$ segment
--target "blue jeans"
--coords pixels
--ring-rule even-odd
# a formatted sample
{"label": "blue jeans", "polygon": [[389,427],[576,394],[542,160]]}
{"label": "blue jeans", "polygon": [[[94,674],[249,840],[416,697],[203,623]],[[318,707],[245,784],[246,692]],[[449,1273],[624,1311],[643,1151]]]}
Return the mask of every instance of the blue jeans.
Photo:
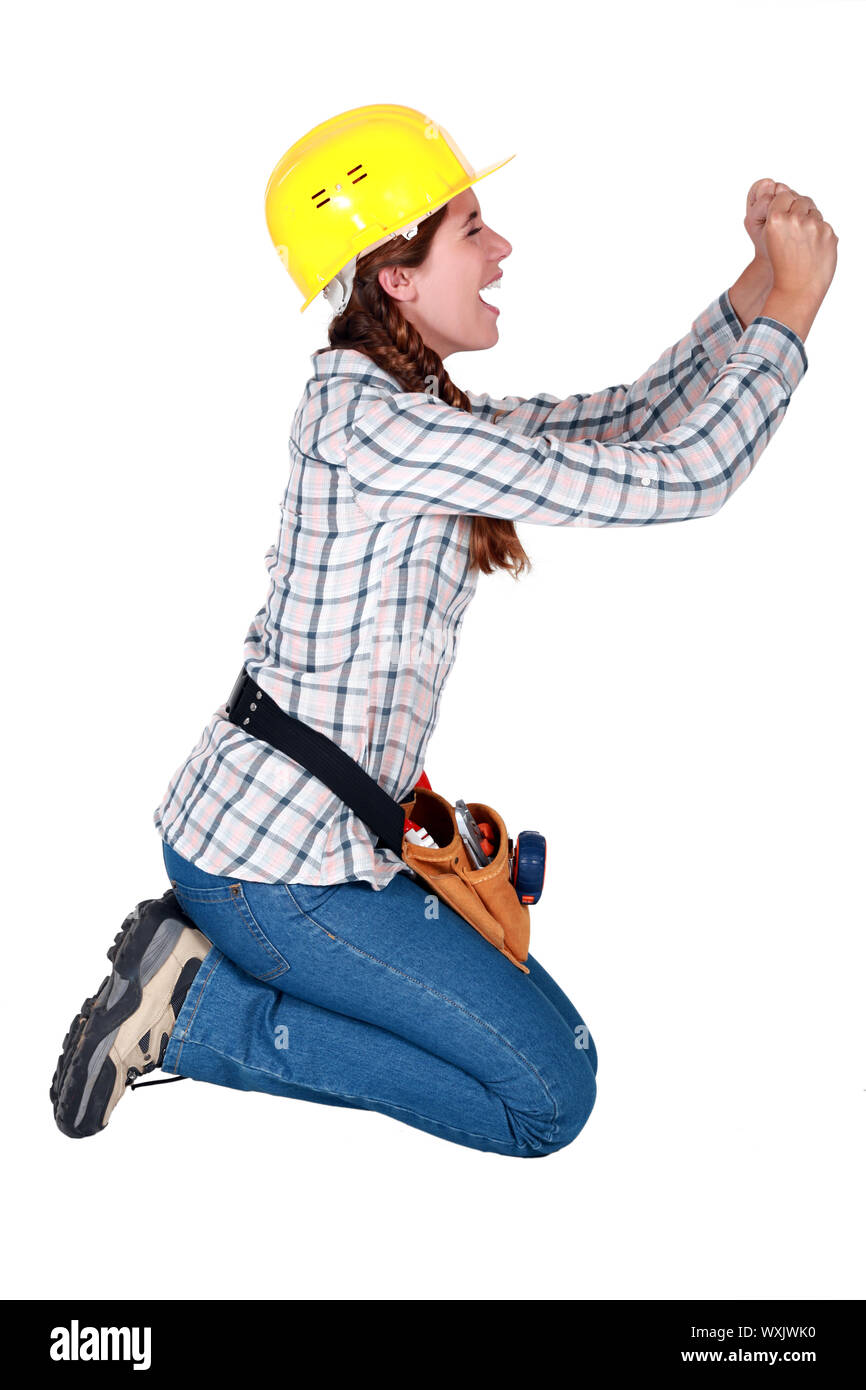
{"label": "blue jeans", "polygon": [[526,976],[420,882],[401,872],[381,891],[359,880],[328,886],[259,883],[205,873],[163,844],[165,868],[180,906],[212,944],[181,1008],[163,1063],[165,1071],[221,1085],[338,1106],[377,1111],[443,1139],[484,1151],[528,1158],[549,1154],[573,1141],[586,1122],[596,1098],[596,1048],[581,1017],[560,988],[530,955]]}

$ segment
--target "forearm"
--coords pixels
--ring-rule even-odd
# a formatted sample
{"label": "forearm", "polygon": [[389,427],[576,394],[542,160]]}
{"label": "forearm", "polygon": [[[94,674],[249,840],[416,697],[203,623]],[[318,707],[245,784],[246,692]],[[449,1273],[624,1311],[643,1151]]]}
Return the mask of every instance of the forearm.
{"label": "forearm", "polygon": [[590,437],[604,443],[645,437],[647,421],[651,421],[653,436],[675,428],[683,417],[698,404],[742,334],[726,290],[698,314],[687,334],[666,350],[631,384],[615,385],[590,394],[575,394],[562,399],[546,392],[530,397],[515,395],[501,398],[467,391],[476,418],[503,425],[526,436],[551,435],[565,442]]}
{"label": "forearm", "polygon": [[743,329],[748,328],[752,321],[762,313],[765,302],[773,287],[773,272],[769,261],[756,257],[749,264],[728,292],[730,301]]}

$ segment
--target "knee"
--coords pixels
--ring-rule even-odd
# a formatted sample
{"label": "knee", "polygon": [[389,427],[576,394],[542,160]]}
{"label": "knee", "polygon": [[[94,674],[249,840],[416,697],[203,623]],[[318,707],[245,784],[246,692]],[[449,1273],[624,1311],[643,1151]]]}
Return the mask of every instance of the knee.
{"label": "knee", "polygon": [[597,1093],[597,1085],[595,1069],[585,1051],[575,1052],[575,1063],[568,1068],[566,1077],[561,1078],[558,1094],[557,1116],[550,1138],[545,1148],[544,1153],[556,1152],[574,1141],[584,1128],[594,1107]]}
{"label": "knee", "polygon": [[556,1074],[546,1076],[547,1104],[544,1113],[518,1114],[512,1110],[510,1115],[511,1127],[517,1142],[512,1154],[521,1157],[541,1157],[558,1151],[574,1141],[586,1125],[595,1104],[597,1089],[595,1069],[584,1050],[573,1050]]}

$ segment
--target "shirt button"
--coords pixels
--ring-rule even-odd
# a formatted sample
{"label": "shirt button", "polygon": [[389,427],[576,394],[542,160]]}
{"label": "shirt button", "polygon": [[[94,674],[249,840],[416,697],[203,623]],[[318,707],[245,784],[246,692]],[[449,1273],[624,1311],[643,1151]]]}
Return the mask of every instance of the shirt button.
{"label": "shirt button", "polygon": [[652,480],[650,475],[642,475],[641,480],[642,485],[649,485]]}

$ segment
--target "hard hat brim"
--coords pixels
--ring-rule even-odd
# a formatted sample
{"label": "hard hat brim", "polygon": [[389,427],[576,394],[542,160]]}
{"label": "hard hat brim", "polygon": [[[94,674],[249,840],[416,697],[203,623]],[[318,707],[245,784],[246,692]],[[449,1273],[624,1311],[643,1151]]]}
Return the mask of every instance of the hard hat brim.
{"label": "hard hat brim", "polygon": [[[425,214],[432,213],[445,205],[468,188],[502,167],[508,163],[516,157],[515,153],[478,171],[454,188],[442,202],[434,207],[424,209]],[[301,307],[299,312],[303,313],[315,299],[322,295],[325,285],[308,297]],[[328,280],[328,284],[342,270],[343,266],[336,266]],[[356,255],[361,256],[366,248],[360,248]]]}

